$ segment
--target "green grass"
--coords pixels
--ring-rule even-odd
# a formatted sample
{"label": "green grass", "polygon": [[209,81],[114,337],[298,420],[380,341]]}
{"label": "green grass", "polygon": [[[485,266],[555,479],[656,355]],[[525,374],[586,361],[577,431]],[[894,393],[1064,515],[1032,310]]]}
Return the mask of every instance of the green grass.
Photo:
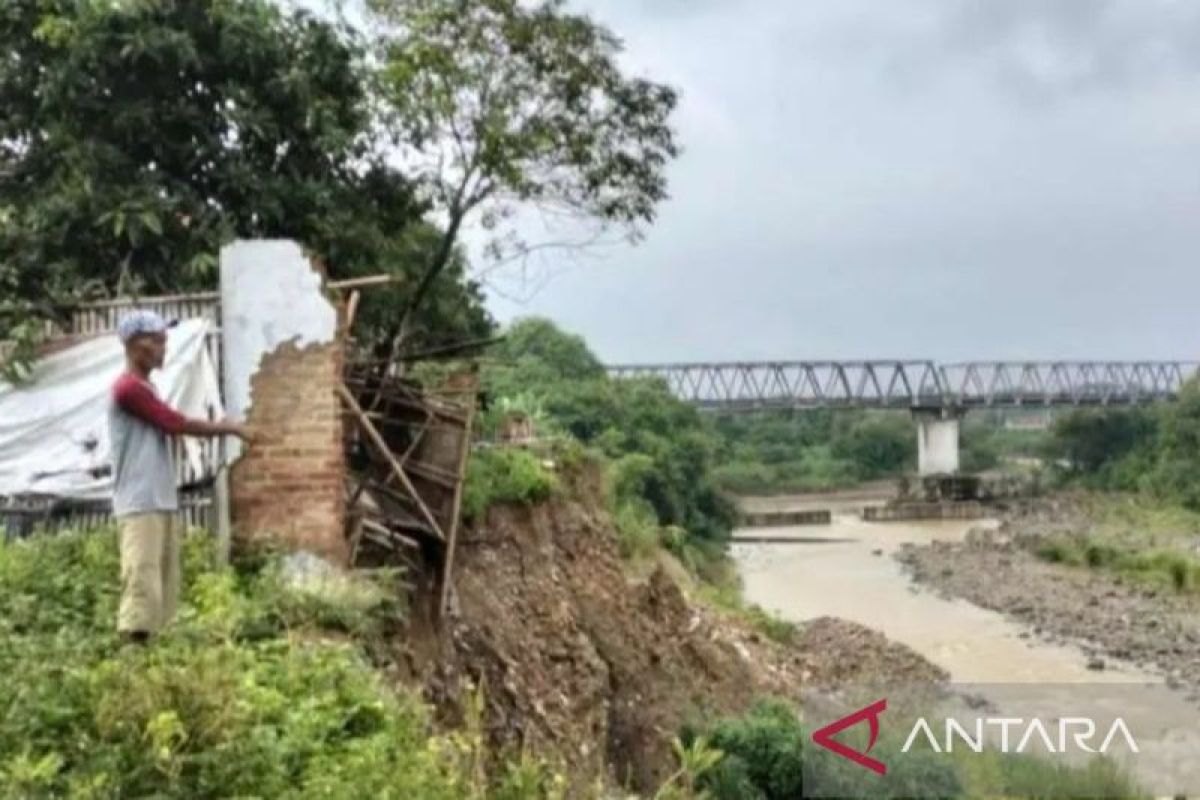
{"label": "green grass", "polygon": [[632,498],[615,507],[612,512],[612,520],[617,533],[619,550],[623,558],[635,563],[652,559],[661,548],[664,535],[653,510],[648,503],[640,498]]}
{"label": "green grass", "polygon": [[858,472],[851,461],[834,457],[828,446],[818,445],[803,450],[798,458],[772,463],[748,460],[728,460],[713,468],[713,481],[723,490],[732,494],[750,496],[816,492],[855,487],[868,480]]}
{"label": "green grass", "polygon": [[469,461],[463,500],[463,515],[469,519],[479,519],[494,505],[514,504],[531,505],[549,498],[559,488],[559,481],[553,470],[545,465],[542,457],[525,449],[506,447],[480,449],[473,453]]}
{"label": "green grass", "polygon": [[[215,570],[204,537],[189,538],[185,567],[186,591],[178,623],[147,648],[122,646],[114,633],[118,567],[115,534],[104,532],[44,537],[0,547],[0,675],[0,798],[239,797],[284,798],[420,798],[424,800],[482,800],[490,789],[479,777],[484,760],[479,729],[439,734],[431,726],[429,711],[415,694],[384,684],[363,653],[359,637],[381,636],[396,620],[395,591],[385,582],[338,581],[296,590],[284,580],[276,559],[266,556],[238,570]],[[496,780],[513,800],[558,797],[548,772],[511,762]]]}
{"label": "green grass", "polygon": [[1079,765],[1066,765],[1027,755],[1006,754],[986,749],[982,754],[954,754],[955,768],[964,789],[962,796],[973,798],[1135,798],[1144,796],[1116,763],[1109,759],[1096,758]]}
{"label": "green grass", "polygon": [[1180,551],[1160,548],[1140,550],[1074,536],[1058,536],[1045,541],[1036,548],[1035,553],[1045,561],[1098,570],[1123,577],[1148,587],[1169,589],[1186,594],[1200,594],[1200,559]]}
{"label": "green grass", "polygon": [[1035,554],[1049,562],[1103,571],[1148,587],[1171,590],[1184,594],[1200,594],[1200,560],[1191,547],[1200,533],[1200,514],[1139,495],[1086,495],[1079,499],[1086,522],[1084,531],[1049,536],[1035,548]]}
{"label": "green grass", "polygon": [[741,583],[734,565],[730,565],[723,575],[697,585],[695,592],[701,602],[746,625],[769,639],[784,645],[792,645],[798,640],[799,629],[794,623],[780,618],[757,605],[746,602],[743,596]]}
{"label": "green grass", "polygon": [[1154,543],[1175,541],[1200,534],[1200,512],[1193,511],[1176,504],[1143,495],[1124,493],[1089,494],[1084,504],[1087,514],[1097,534],[1109,538],[1127,538]]}
{"label": "green grass", "polygon": [[782,644],[789,645],[794,644],[798,637],[799,629],[794,623],[780,618],[774,615],[757,605],[751,604],[745,608],[745,619],[757,630],[770,639]]}

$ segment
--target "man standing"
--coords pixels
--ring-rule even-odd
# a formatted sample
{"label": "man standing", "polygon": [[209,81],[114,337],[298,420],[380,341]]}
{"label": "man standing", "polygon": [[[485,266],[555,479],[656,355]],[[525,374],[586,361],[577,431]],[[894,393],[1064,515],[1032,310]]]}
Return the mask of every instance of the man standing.
{"label": "man standing", "polygon": [[164,365],[169,325],[158,313],[138,309],[122,319],[116,329],[126,352],[126,369],[112,386],[109,414],[110,445],[113,464],[113,512],[120,525],[121,597],[117,630],[130,641],[143,642],[169,622],[175,614],[180,587],[182,522],[177,518],[178,506],[176,475],[169,447],[169,437],[184,435],[211,437],[233,434],[249,442],[251,437],[246,427],[229,421],[215,422],[187,418],[161,400],[149,378],[152,371]]}

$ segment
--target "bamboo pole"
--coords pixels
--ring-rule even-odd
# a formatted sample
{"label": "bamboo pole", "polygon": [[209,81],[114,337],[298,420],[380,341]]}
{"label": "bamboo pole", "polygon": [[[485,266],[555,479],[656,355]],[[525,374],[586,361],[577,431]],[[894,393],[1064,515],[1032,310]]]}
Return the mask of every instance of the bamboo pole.
{"label": "bamboo pole", "polygon": [[379,275],[348,279],[326,283],[326,288],[337,290],[347,290],[371,287],[403,282],[403,278],[396,275],[383,274]]}
{"label": "bamboo pole", "polygon": [[387,460],[393,475],[404,489],[410,493],[425,522],[444,543],[447,537],[427,506],[421,498],[400,464],[390,450],[385,441],[345,384],[338,383],[338,393],[354,414],[361,428],[377,451]]}
{"label": "bamboo pole", "polygon": [[462,432],[462,444],[458,464],[458,473],[459,479],[454,491],[450,524],[447,540],[447,547],[441,584],[437,615],[439,620],[445,616],[449,600],[449,594],[452,583],[452,572],[460,522],[461,507],[465,485],[465,473],[470,452],[473,421],[475,413],[475,405],[473,401],[466,409],[466,423]]}
{"label": "bamboo pole", "polygon": [[352,330],[359,304],[361,296],[360,292],[356,290],[352,292],[348,301],[346,314],[345,331],[348,332]]}

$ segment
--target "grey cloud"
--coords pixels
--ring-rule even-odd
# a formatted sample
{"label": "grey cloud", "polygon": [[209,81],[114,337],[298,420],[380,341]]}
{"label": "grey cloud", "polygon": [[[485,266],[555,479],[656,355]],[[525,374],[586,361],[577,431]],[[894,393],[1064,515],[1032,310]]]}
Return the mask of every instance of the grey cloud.
{"label": "grey cloud", "polygon": [[594,5],[597,10],[613,15],[635,14],[644,18],[665,17],[694,17],[729,7],[731,0],[598,0]]}
{"label": "grey cloud", "polygon": [[[828,59],[857,64],[893,89],[921,91],[937,81],[971,81],[1001,88],[1012,98],[1035,101],[1065,100],[1077,95],[1194,79],[1200,71],[1200,3],[1185,0],[905,0],[885,4],[871,0],[841,0],[832,12],[788,15],[784,29],[801,46]],[[823,25],[813,26],[815,16],[825,16]]]}
{"label": "grey cloud", "polygon": [[1109,89],[1194,75],[1200,64],[1200,4],[1167,0],[961,0],[943,2],[946,10],[941,31],[943,44],[948,50],[992,70],[995,76],[1014,88],[1025,92],[1050,94]]}
{"label": "grey cloud", "polygon": [[702,14],[630,0],[590,0],[588,8],[626,39],[631,64],[684,89],[678,122],[686,155],[671,169],[672,198],[643,246],[606,252],[603,261],[568,268],[529,303],[493,302],[501,318],[540,312],[585,335],[606,359],[624,361],[774,357],[929,357],[934,358],[1185,357],[1200,351],[1193,299],[1200,291],[1200,227],[1194,223],[1200,204],[1200,82],[1196,78],[1198,3],[1137,0],[753,0],[706,4]]}

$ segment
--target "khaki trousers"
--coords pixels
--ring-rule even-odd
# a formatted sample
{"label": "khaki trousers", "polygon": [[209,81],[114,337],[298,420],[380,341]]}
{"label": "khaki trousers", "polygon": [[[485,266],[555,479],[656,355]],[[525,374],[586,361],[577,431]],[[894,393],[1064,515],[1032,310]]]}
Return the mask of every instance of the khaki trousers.
{"label": "khaki trousers", "polygon": [[181,578],[181,547],[182,525],[175,512],[147,512],[120,518],[120,552],[122,592],[118,616],[118,631],[156,633],[172,620],[177,609]]}

